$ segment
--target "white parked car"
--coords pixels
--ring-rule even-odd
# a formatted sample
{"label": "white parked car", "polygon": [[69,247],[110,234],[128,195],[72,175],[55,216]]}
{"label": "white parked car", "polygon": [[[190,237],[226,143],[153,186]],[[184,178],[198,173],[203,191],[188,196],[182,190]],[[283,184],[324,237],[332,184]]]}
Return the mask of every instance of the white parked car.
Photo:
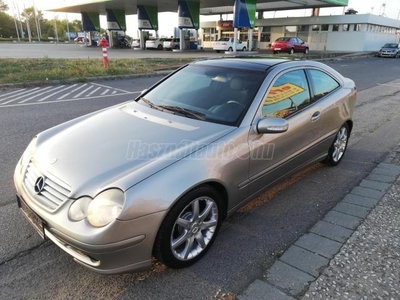
{"label": "white parked car", "polygon": [[165,38],[158,38],[156,39],[150,39],[146,41],[146,49],[154,49],[163,50],[163,43],[165,40]]}
{"label": "white parked car", "polygon": [[[222,38],[220,39],[214,43],[213,47],[214,48],[212,49],[218,53],[222,51],[233,51],[234,47],[234,38]],[[246,45],[244,44],[239,40],[237,40],[236,46],[236,50],[239,51],[245,51],[246,49]]]}
{"label": "white parked car", "polygon": [[180,47],[180,39],[178,38],[175,38],[171,39],[166,39],[163,44],[164,49],[169,50],[175,49],[179,49]]}
{"label": "white parked car", "polygon": [[140,48],[140,39],[138,38],[134,38],[131,43],[131,48]]}

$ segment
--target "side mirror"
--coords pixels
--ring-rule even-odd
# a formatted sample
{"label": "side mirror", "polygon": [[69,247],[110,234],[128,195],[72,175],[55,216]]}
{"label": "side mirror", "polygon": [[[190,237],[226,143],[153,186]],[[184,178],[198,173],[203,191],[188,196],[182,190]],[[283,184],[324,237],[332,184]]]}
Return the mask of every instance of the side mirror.
{"label": "side mirror", "polygon": [[287,131],[289,127],[288,121],[285,119],[274,117],[268,117],[258,121],[257,127],[257,131],[259,134],[274,133],[282,133]]}

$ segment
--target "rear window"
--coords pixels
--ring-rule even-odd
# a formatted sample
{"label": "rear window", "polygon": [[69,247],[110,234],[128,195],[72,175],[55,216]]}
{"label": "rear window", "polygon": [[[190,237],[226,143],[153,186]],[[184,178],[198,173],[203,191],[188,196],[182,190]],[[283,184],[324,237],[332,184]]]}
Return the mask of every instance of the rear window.
{"label": "rear window", "polygon": [[286,42],[290,40],[290,37],[282,37],[280,38],[279,38],[275,41],[282,41]]}
{"label": "rear window", "polygon": [[229,41],[229,38],[221,38],[217,41]]}

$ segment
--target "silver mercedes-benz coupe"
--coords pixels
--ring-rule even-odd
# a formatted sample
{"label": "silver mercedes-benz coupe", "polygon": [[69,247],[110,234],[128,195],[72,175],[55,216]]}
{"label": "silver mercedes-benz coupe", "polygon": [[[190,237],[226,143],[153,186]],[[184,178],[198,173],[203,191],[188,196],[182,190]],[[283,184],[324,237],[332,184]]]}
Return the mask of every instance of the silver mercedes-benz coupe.
{"label": "silver mercedes-benz coupe", "polygon": [[354,82],[324,64],[310,61],[290,61],[275,59],[248,58],[244,59],[220,59],[200,61],[186,65],[143,92],[137,99],[81,117],[47,130],[34,137],[17,164],[14,177],[19,208],[43,238],[51,240],[68,253],[79,263],[99,273],[108,274],[142,270],[151,267],[152,256],[171,268],[181,268],[193,264],[205,254],[214,241],[223,220],[282,178],[318,161],[336,165],[342,160],[353,125],[352,119],[357,93]]}

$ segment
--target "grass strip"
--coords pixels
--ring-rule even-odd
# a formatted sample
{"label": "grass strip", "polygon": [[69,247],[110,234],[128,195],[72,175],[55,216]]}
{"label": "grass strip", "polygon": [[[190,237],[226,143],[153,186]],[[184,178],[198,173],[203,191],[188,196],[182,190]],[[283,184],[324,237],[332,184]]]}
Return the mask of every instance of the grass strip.
{"label": "grass strip", "polygon": [[83,80],[88,77],[92,77],[118,75],[141,74],[154,72],[160,69],[171,68],[176,68],[196,59],[193,58],[152,58],[130,59],[114,59],[109,62],[109,67],[104,69],[102,59],[56,59],[43,58],[39,59],[0,59],[0,84],[34,82],[38,83],[55,80],[81,79]]}

